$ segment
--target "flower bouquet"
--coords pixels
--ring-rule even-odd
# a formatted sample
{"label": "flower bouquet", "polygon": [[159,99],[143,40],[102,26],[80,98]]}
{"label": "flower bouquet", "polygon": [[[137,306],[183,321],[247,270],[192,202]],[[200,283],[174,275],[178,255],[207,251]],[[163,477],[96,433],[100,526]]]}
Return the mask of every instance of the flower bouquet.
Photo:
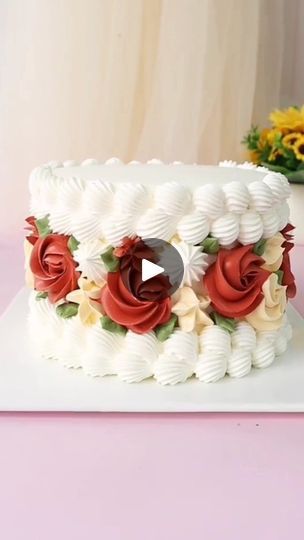
{"label": "flower bouquet", "polygon": [[291,183],[304,183],[304,106],[300,107],[293,106],[286,109],[278,110],[274,110],[269,117],[271,124],[270,128],[261,129],[257,126],[253,126],[246,135],[242,141],[247,147],[250,152],[250,158],[252,162],[264,166],[273,171],[282,173],[288,178]]}

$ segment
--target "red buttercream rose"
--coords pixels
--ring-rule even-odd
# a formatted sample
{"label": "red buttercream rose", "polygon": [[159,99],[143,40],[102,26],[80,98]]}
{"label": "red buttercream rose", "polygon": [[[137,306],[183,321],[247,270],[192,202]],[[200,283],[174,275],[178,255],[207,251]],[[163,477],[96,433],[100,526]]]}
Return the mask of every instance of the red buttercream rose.
{"label": "red buttercream rose", "polygon": [[101,301],[106,314],[115,322],[124,326],[136,333],[142,334],[151,331],[158,325],[166,323],[170,319],[171,313],[171,300],[169,297],[157,302],[153,301],[142,301],[135,297],[125,286],[120,272],[108,273],[107,285],[101,290]]}
{"label": "red buttercream rose", "polygon": [[282,285],[287,286],[286,293],[288,298],[293,298],[296,294],[296,287],[294,274],[291,272],[290,252],[294,246],[293,240],[293,236],[292,232],[295,228],[291,224],[287,224],[285,228],[280,232],[284,235],[285,241],[282,245],[283,249],[284,248],[282,264],[280,268],[283,272]]}
{"label": "red buttercream rose", "polygon": [[247,245],[228,250],[221,249],[214,264],[209,267],[204,278],[204,284],[206,287],[213,307],[216,311],[224,316],[232,318],[238,318],[243,317],[251,312],[259,305],[263,298],[262,290],[262,286],[269,276],[269,272],[261,267],[265,260],[253,253],[253,245]]}
{"label": "red buttercream rose", "polygon": [[27,234],[26,238],[33,246],[39,237],[39,233],[36,224],[36,219],[34,216],[30,216],[25,220],[27,224],[28,225],[24,228],[30,234]]}
{"label": "red buttercream rose", "polygon": [[34,245],[30,260],[30,267],[35,279],[35,289],[42,292],[47,292],[50,301],[54,303],[64,298],[71,291],[77,289],[77,282],[80,275],[75,269],[76,265],[68,248],[69,237],[61,235],[51,234],[45,237],[39,237],[36,241]]}

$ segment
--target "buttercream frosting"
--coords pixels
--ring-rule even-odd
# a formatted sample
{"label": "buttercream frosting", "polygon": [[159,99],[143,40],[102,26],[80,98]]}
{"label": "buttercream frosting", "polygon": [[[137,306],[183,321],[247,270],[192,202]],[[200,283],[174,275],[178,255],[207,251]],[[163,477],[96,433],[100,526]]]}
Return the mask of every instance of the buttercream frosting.
{"label": "buttercream frosting", "polygon": [[223,186],[223,190],[225,195],[226,209],[227,207],[228,212],[235,214],[241,214],[248,210],[249,205],[250,201],[250,195],[247,186],[241,182],[237,181],[233,181],[228,183]]}
{"label": "buttercream frosting", "polygon": [[239,234],[238,239],[241,244],[246,245],[258,242],[261,238],[263,234],[263,223],[260,215],[256,212],[251,210],[246,212],[240,216],[239,227]]}
{"label": "buttercream frosting", "polygon": [[220,354],[212,350],[207,350],[199,354],[198,361],[195,368],[195,372],[196,376],[200,381],[208,383],[216,382],[224,377],[227,369],[227,358],[224,354]]}
{"label": "buttercream frosting", "polygon": [[227,213],[213,221],[211,228],[211,235],[219,240],[220,245],[225,246],[229,246],[234,243],[237,239],[239,235],[239,220],[236,214]]}
{"label": "buttercream frosting", "polygon": [[197,244],[201,242],[208,236],[210,229],[210,225],[209,221],[207,217],[199,211],[195,211],[185,215],[179,222],[177,226],[177,232],[180,237],[183,241],[193,245]]}
{"label": "buttercream frosting", "polygon": [[173,236],[176,230],[177,218],[169,214],[161,208],[149,208],[139,219],[136,226],[136,234],[144,239],[149,238],[157,238],[166,241],[170,240]]}
{"label": "buttercream frosting", "polygon": [[181,216],[190,209],[191,201],[191,196],[190,192],[186,187],[181,184],[177,182],[173,181],[174,182],[167,182],[156,187],[155,192],[155,206],[160,209],[164,210],[168,214],[174,216]]}
{"label": "buttercream frosting", "polygon": [[252,362],[251,353],[247,350],[240,348],[233,348],[228,358],[227,365],[227,372],[230,377],[240,378],[246,376],[251,370],[251,364]]}
{"label": "buttercream frosting", "polygon": [[210,219],[215,219],[224,213],[224,209],[225,203],[225,199],[223,191],[219,186],[211,184],[207,184],[202,186],[201,186],[194,191],[193,199],[195,207],[199,210]]}

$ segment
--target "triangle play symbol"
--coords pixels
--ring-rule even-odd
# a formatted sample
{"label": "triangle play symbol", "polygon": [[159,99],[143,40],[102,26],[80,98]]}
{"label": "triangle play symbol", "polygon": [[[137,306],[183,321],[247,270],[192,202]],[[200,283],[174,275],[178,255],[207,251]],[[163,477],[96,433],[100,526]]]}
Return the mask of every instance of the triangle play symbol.
{"label": "triangle play symbol", "polygon": [[142,259],[142,280],[143,282],[148,280],[164,272],[164,268],[146,259]]}

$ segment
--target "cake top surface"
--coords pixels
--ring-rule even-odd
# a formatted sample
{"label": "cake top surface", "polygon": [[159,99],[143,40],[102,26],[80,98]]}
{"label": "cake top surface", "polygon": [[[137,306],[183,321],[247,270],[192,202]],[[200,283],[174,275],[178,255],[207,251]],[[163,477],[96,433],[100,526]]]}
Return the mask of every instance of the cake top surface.
{"label": "cake top surface", "polygon": [[76,178],[80,178],[84,181],[106,180],[114,183],[137,182],[146,185],[155,185],[173,181],[192,187],[208,183],[222,185],[234,181],[240,181],[246,184],[259,180],[262,180],[265,175],[264,170],[260,171],[255,168],[237,167],[230,166],[226,167],[199,165],[187,165],[177,162],[170,164],[164,164],[157,160],[152,160],[148,163],[132,162],[128,164],[124,164],[119,160],[114,158],[103,164],[99,164],[96,160],[86,160],[80,165],[70,161],[65,162],[62,164],[50,164],[53,176],[63,179]]}

